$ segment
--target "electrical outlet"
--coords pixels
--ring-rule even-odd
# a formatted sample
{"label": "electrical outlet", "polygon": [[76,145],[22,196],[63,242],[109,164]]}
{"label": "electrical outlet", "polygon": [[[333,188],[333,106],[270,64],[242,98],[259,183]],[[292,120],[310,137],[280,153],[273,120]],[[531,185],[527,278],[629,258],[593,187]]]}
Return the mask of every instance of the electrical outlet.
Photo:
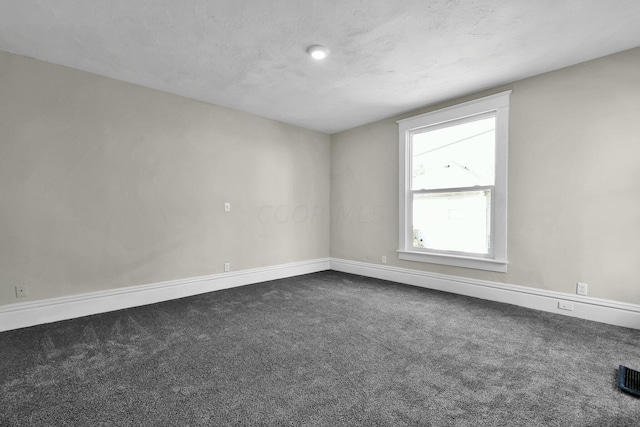
{"label": "electrical outlet", "polygon": [[558,301],[558,309],[564,310],[573,311],[573,304],[571,303],[562,301]]}
{"label": "electrical outlet", "polygon": [[382,256],[382,264],[386,264],[387,263],[387,259],[386,256]]}
{"label": "electrical outlet", "polygon": [[225,272],[229,272],[230,270],[230,263],[224,263],[224,270]]}
{"label": "electrical outlet", "polygon": [[231,206],[229,202],[225,202],[224,207],[225,212],[230,212],[231,208]]}
{"label": "electrical outlet", "polygon": [[587,296],[588,289],[588,285],[586,283],[578,282],[576,288],[576,293],[579,295]]}
{"label": "electrical outlet", "polygon": [[25,286],[15,286],[16,297],[19,298],[26,297],[27,295],[27,290]]}

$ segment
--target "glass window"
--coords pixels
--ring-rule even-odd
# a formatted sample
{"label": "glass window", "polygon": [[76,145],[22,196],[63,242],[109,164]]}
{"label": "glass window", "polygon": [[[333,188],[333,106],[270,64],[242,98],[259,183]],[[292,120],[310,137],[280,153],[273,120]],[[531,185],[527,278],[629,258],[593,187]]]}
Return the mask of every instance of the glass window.
{"label": "glass window", "polygon": [[506,176],[509,92],[495,95],[400,121],[400,188],[401,194],[400,217],[400,240],[399,257],[406,260],[430,262],[496,271],[506,271]]}

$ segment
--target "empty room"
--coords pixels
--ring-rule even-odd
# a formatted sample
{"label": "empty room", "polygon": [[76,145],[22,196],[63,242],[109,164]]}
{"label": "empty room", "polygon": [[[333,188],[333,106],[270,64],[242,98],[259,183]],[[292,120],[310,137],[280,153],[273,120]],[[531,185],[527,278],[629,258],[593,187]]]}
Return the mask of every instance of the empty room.
{"label": "empty room", "polygon": [[214,0],[141,1],[0,0],[0,426],[216,426],[220,425],[421,426],[636,426],[640,417],[640,1],[634,0],[499,1],[443,0],[300,1]]}

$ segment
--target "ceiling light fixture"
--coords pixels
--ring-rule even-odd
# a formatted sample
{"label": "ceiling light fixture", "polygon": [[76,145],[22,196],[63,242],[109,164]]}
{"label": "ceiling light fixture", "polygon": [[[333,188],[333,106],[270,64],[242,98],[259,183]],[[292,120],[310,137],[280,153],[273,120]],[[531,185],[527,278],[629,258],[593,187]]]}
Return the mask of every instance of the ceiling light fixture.
{"label": "ceiling light fixture", "polygon": [[329,54],[329,50],[327,47],[319,45],[313,45],[307,49],[307,53],[314,59],[319,60],[325,59],[328,55]]}

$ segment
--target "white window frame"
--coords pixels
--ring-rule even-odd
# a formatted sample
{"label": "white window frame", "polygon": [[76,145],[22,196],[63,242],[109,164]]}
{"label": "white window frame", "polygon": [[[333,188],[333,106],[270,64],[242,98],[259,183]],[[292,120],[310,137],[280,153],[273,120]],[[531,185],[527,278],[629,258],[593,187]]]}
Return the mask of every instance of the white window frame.
{"label": "white window frame", "polygon": [[[399,242],[398,257],[403,260],[422,262],[501,272],[507,272],[507,174],[509,103],[511,90],[398,121],[399,129],[399,180],[400,184],[399,217]],[[413,243],[411,180],[411,147],[412,135],[423,131],[428,127],[440,125],[466,118],[491,112],[495,112],[496,122],[495,134],[496,138],[495,184],[492,193],[491,232],[491,252],[486,256],[474,254],[433,252],[426,250],[414,250]],[[470,190],[483,188],[471,186]]]}

